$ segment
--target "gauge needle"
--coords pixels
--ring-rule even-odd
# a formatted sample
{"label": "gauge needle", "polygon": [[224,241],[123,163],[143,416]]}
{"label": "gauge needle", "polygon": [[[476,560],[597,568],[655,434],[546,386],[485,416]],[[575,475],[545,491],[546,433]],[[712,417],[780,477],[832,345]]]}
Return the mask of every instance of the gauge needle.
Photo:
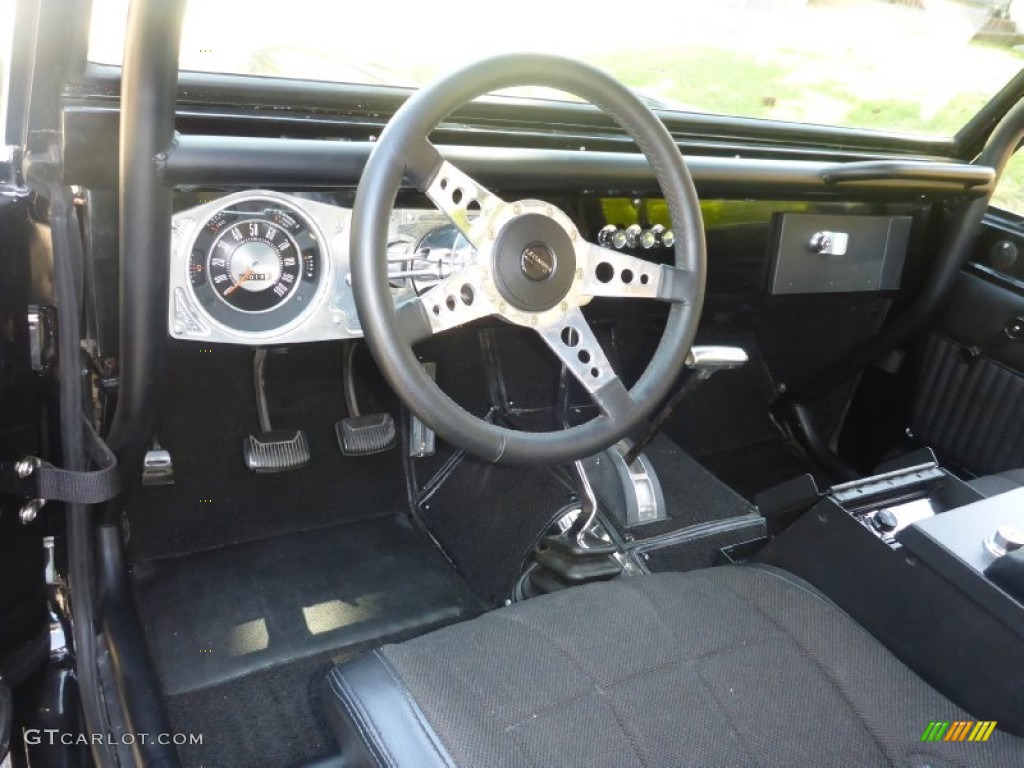
{"label": "gauge needle", "polygon": [[246,281],[253,273],[254,269],[250,269],[243,273],[240,277],[233,285],[224,292],[224,296],[229,296],[240,287],[242,283]]}

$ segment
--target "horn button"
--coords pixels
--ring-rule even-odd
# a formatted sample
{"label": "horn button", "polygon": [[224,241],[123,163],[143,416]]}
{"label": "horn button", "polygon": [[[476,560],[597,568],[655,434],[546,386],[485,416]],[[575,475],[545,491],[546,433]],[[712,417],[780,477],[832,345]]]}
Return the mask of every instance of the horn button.
{"label": "horn button", "polygon": [[510,304],[521,310],[533,312],[545,311],[555,306],[565,297],[572,285],[576,269],[575,249],[567,232],[553,219],[538,213],[526,213],[511,220],[501,229],[492,252],[493,268],[497,290]]}

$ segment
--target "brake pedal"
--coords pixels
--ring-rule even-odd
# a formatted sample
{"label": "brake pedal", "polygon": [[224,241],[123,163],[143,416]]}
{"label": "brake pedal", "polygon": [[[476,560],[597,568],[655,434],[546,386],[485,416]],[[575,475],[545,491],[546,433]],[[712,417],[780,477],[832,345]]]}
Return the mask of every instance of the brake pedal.
{"label": "brake pedal", "polygon": [[388,412],[347,417],[335,423],[335,430],[341,452],[347,456],[358,456],[369,455],[385,451],[394,446],[397,432],[393,417]]}
{"label": "brake pedal", "polygon": [[258,416],[262,432],[248,435],[243,442],[243,455],[247,468],[257,473],[264,474],[287,471],[300,468],[309,462],[311,455],[308,441],[303,430],[273,430],[270,421],[264,382],[264,368],[267,350],[261,348],[255,351],[253,368]]}
{"label": "brake pedal", "polygon": [[335,423],[335,432],[339,447],[344,456],[362,456],[375,454],[391,449],[396,443],[397,431],[393,417],[388,413],[361,414],[356,396],[353,365],[356,349],[356,342],[348,342],[345,349],[343,376],[343,388],[346,405],[349,416]]}

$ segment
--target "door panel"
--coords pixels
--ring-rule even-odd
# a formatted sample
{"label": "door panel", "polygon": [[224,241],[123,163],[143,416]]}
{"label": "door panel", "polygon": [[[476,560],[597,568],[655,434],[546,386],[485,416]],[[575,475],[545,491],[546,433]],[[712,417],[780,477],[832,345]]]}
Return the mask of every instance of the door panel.
{"label": "door panel", "polygon": [[1024,372],[1024,329],[1015,332],[1013,328],[1024,315],[1024,290],[1018,291],[1007,282],[996,282],[991,276],[972,270],[961,274],[948,304],[943,313],[939,328],[940,333],[966,346],[975,348],[987,358],[1020,372]]}
{"label": "door panel", "polygon": [[1024,273],[1024,225],[1001,217],[987,220],[973,260],[961,274],[950,299],[931,334],[924,341],[919,351],[916,385],[910,428],[917,439],[935,449],[944,461],[978,476],[1024,466],[1024,280],[1019,279],[1016,272]]}

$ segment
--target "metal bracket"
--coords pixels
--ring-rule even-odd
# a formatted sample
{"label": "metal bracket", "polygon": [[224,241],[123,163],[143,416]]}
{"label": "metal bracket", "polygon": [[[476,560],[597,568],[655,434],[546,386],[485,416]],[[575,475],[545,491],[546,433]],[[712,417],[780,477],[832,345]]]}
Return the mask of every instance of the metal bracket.
{"label": "metal bracket", "polygon": [[[412,414],[410,418],[409,447],[409,456],[413,458],[422,458],[433,456],[436,451],[436,435],[434,431],[420,420],[416,415]],[[431,379],[436,381],[436,364],[432,362],[426,362],[421,365]]]}
{"label": "metal bracket", "polygon": [[26,524],[34,521],[47,500],[61,501],[83,504],[95,504],[110,500],[121,492],[121,481],[116,457],[107,445],[101,440],[91,423],[83,415],[82,420],[86,448],[92,461],[98,468],[92,471],[75,471],[58,468],[37,457],[27,456],[15,462],[0,462],[0,493],[25,500],[19,512],[19,519]]}
{"label": "metal bracket", "polygon": [[53,307],[34,305],[29,305],[27,315],[31,367],[34,372],[40,373],[50,368],[56,358],[56,314]]}

